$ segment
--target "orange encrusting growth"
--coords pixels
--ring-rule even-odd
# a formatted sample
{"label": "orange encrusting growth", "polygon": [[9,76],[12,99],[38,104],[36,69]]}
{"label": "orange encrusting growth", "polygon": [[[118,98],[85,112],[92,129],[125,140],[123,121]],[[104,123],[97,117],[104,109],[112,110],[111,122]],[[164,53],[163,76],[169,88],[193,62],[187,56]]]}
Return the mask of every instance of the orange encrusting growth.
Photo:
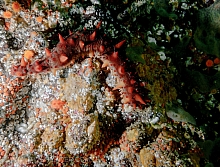
{"label": "orange encrusting growth", "polygon": [[214,64],[218,64],[216,65],[220,64],[220,57],[219,59],[218,57],[214,59]]}
{"label": "orange encrusting growth", "polygon": [[21,7],[20,6],[20,5],[17,1],[12,3],[12,8],[14,12],[19,12]]}
{"label": "orange encrusting growth", "polygon": [[4,13],[3,11],[3,17],[7,19],[7,18],[11,18],[13,14],[9,11],[5,11]]}
{"label": "orange encrusting growth", "polygon": [[36,17],[36,21],[40,23],[44,20],[43,19],[41,16],[37,16],[39,17]]}
{"label": "orange encrusting growth", "polygon": [[58,99],[55,99],[51,101],[51,108],[53,109],[57,109],[58,110],[63,109],[63,105],[64,106],[66,102]]}
{"label": "orange encrusting growth", "polygon": [[211,60],[209,58],[206,62],[206,66],[208,67],[212,67],[214,64],[215,63]]}
{"label": "orange encrusting growth", "polygon": [[30,50],[26,50],[24,53],[24,57],[29,60],[30,59],[34,56],[34,51]]}

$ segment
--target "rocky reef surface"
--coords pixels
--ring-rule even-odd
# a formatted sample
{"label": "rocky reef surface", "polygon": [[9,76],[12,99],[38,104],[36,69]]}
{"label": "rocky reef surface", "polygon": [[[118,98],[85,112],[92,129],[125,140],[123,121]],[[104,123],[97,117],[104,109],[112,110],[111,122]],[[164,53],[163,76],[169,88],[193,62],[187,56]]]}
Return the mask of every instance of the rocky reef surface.
{"label": "rocky reef surface", "polygon": [[[31,166],[120,166],[168,167],[175,166],[180,167],[219,166],[219,131],[218,126],[220,119],[219,66],[220,62],[218,48],[218,15],[219,1],[207,1],[149,0],[121,1],[103,0],[66,0],[50,1],[44,0],[24,1],[0,0],[0,7],[0,166],[10,167]],[[208,24],[208,28],[204,27],[204,21]]]}

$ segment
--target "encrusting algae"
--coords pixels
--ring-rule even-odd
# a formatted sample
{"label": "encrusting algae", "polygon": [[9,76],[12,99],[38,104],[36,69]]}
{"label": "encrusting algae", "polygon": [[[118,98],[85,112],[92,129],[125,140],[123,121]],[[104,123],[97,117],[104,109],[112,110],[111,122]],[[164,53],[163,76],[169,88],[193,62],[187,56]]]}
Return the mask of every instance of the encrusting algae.
{"label": "encrusting algae", "polygon": [[166,103],[171,102],[176,100],[177,96],[177,94],[174,83],[175,77],[175,68],[170,63],[169,65],[169,60],[162,61],[160,58],[159,54],[149,47],[147,47],[145,51],[141,54],[145,62],[145,64],[140,63],[137,67],[137,71],[139,76],[145,81],[145,87],[151,92],[149,93],[152,97],[153,103],[157,106],[164,106]]}

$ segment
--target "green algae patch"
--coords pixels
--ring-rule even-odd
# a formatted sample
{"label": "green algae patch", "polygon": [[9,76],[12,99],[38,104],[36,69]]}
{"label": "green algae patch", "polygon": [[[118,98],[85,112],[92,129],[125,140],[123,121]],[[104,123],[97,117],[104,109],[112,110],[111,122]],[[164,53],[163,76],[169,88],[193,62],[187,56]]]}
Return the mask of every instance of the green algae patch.
{"label": "green algae patch", "polygon": [[142,57],[143,49],[144,51],[143,47],[139,46],[135,46],[137,47],[130,47],[126,49],[126,54],[129,59],[134,62],[139,62],[143,64],[146,64],[144,59]]}
{"label": "green algae patch", "polygon": [[173,11],[172,13],[172,9],[168,2],[169,1],[163,0],[156,0],[152,1],[154,2],[154,7],[156,11],[161,17],[165,17],[170,18],[175,20],[179,18],[178,17]]}
{"label": "green algae patch", "polygon": [[126,54],[129,59],[130,60],[137,63],[138,62],[143,64],[147,64],[146,63],[143,57],[144,47],[144,43],[139,39],[134,37],[134,38],[131,39],[131,42],[130,47],[126,48]]}

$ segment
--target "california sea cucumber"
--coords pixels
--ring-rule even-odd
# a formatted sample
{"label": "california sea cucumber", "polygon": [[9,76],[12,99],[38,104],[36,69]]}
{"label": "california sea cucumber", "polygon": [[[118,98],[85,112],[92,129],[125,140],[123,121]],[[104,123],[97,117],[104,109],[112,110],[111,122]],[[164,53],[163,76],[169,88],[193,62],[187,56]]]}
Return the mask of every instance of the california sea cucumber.
{"label": "california sea cucumber", "polygon": [[108,67],[112,76],[116,77],[116,84],[113,89],[114,90],[119,89],[122,98],[121,102],[124,104],[129,104],[135,107],[137,102],[140,104],[146,104],[139,94],[134,88],[135,80],[130,77],[126,72],[122,62],[118,55],[118,49],[125,43],[125,39],[112,47],[106,39],[97,37],[97,32],[100,27],[101,23],[100,21],[93,32],[94,33],[89,33],[85,30],[81,32],[71,33],[67,38],[63,38],[59,33],[59,42],[55,48],[51,51],[45,48],[46,58],[41,60],[37,60],[32,63],[26,61],[24,57],[22,57],[20,65],[14,65],[11,70],[11,74],[19,77],[34,74],[46,72],[66,66],[85,57],[89,57],[101,60],[102,62],[102,68]]}

